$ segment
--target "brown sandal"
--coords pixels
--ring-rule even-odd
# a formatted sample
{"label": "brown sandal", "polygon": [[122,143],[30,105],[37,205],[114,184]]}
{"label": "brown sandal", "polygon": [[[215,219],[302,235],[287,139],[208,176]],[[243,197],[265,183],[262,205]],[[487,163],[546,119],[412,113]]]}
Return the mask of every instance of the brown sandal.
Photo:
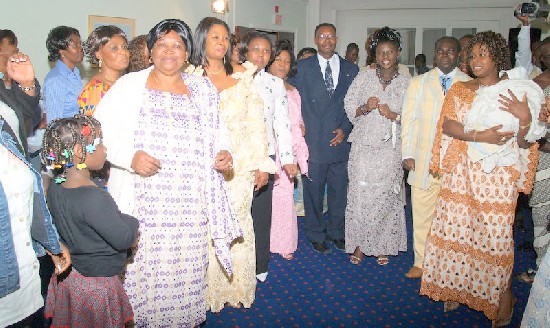
{"label": "brown sandal", "polygon": [[350,262],[355,265],[359,265],[362,261],[362,258],[357,257],[359,256],[351,255],[350,258]]}
{"label": "brown sandal", "polygon": [[377,261],[378,265],[383,266],[387,265],[388,263],[389,265],[389,258],[386,256],[379,256],[377,259]]}
{"label": "brown sandal", "polygon": [[525,283],[529,283],[529,284],[533,283],[536,274],[536,270],[530,269],[529,269],[525,272],[523,272],[519,274],[516,276],[518,280]]}
{"label": "brown sandal", "polygon": [[281,254],[282,258],[286,260],[293,260],[294,258],[293,253],[289,253],[287,254]]}
{"label": "brown sandal", "polygon": [[459,307],[460,303],[455,301],[445,301],[444,304],[444,312],[449,312],[455,310]]}

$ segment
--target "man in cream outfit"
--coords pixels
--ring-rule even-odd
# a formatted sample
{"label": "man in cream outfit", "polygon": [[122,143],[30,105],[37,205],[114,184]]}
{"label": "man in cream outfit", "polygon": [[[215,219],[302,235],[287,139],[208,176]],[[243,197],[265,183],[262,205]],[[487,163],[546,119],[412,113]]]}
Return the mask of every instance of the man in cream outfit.
{"label": "man in cream outfit", "polygon": [[436,199],[440,189],[440,180],[428,174],[437,123],[439,119],[445,95],[451,85],[457,81],[466,81],[470,79],[467,75],[461,72],[457,67],[460,49],[460,44],[456,38],[446,36],[439,39],[435,44],[434,63],[436,67],[424,74],[414,77],[409,85],[405,97],[402,114],[402,151],[403,167],[409,171],[408,182],[411,186],[411,195],[413,222],[414,252],[414,265],[405,275],[409,278],[421,278],[422,270],[426,240],[435,212]]}

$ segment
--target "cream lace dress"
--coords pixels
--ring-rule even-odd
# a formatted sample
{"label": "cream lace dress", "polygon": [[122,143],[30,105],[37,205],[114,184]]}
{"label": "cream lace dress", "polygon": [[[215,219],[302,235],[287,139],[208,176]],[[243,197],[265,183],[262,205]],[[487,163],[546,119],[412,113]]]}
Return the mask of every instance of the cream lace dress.
{"label": "cream lace dress", "polygon": [[207,272],[207,305],[213,313],[221,311],[226,303],[236,307],[240,302],[245,308],[250,308],[255,298],[256,280],[255,257],[255,243],[253,225],[251,214],[251,204],[253,195],[254,171],[258,169],[264,172],[274,173],[276,169],[275,164],[267,155],[267,136],[264,122],[263,103],[260,97],[251,87],[256,67],[248,62],[243,64],[247,71],[234,73],[232,77],[239,80],[237,84],[220,92],[220,119],[224,121],[230,133],[231,139],[231,151],[233,159],[234,174],[225,177],[225,187],[233,211],[236,215],[244,236],[234,241],[231,247],[231,255],[233,266],[233,275],[229,278],[216,258],[212,244],[209,250],[210,263]]}

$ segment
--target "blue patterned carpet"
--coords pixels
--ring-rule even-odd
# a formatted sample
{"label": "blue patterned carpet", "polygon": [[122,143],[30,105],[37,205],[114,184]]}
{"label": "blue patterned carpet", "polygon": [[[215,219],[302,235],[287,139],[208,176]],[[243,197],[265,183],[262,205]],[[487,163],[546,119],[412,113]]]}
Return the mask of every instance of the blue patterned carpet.
{"label": "blue patterned carpet", "polygon": [[[325,255],[315,253],[303,233],[304,226],[303,219],[299,218],[299,247],[294,260],[288,262],[277,255],[272,255],[270,265],[269,275],[265,283],[258,283],[255,304],[249,309],[226,308],[218,314],[208,313],[205,327],[408,327],[490,327],[491,323],[480,313],[462,305],[455,311],[444,313],[442,304],[418,295],[420,279],[411,280],[404,276],[413,262],[410,209],[407,209],[407,225],[409,236],[409,251],[396,257],[391,257],[388,266],[378,266],[374,258],[367,258],[358,266],[351,264],[346,254],[332,247],[332,253]],[[517,299],[513,321],[509,327],[519,327],[531,286],[513,279],[514,294]],[[534,266],[534,252],[516,251],[516,259],[514,275]],[[515,240],[518,245],[522,242],[522,231],[517,231]]]}

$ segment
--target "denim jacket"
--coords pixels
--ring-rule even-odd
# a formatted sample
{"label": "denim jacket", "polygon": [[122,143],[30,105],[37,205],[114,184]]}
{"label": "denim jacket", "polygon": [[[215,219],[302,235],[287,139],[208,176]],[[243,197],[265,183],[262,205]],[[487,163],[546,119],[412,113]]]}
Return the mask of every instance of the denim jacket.
{"label": "denim jacket", "polygon": [[[34,188],[33,215],[31,227],[31,236],[33,240],[33,248],[37,256],[41,256],[45,255],[44,247],[54,254],[59,254],[61,251],[58,234],[46,205],[42,183],[41,176],[26,159],[11,134],[6,127],[7,123],[0,117],[0,144],[5,147],[25,164],[34,175]],[[2,185],[0,182],[0,298],[5,296],[19,289],[19,271],[11,229],[11,224],[7,199]]]}

